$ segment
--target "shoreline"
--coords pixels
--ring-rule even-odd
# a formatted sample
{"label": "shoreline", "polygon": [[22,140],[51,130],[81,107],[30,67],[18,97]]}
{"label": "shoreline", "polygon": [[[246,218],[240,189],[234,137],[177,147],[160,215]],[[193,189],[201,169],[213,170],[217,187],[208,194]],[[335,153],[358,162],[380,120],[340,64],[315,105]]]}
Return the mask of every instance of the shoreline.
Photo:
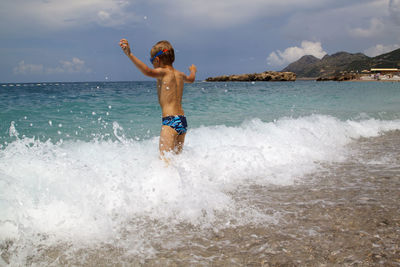
{"label": "shoreline", "polygon": [[[400,82],[400,80],[391,80],[387,79],[383,80],[371,80],[355,79],[352,79],[348,80],[343,80],[343,82]],[[302,78],[297,78],[296,81],[315,81],[322,82],[337,81],[335,80],[322,80],[318,81],[317,79],[319,78],[304,77]],[[342,82],[341,80],[340,82]]]}
{"label": "shoreline", "polygon": [[346,80],[342,82],[400,82],[400,80],[363,80],[357,79],[354,79],[350,80]]}
{"label": "shoreline", "polygon": [[[209,260],[209,265],[226,266],[297,266],[364,265],[368,266],[377,265],[393,266],[400,264],[400,248],[398,242],[400,238],[400,215],[398,211],[400,207],[400,178],[399,157],[389,170],[383,165],[375,162],[388,153],[398,156],[400,141],[400,131],[396,130],[377,137],[359,139],[348,145],[353,150],[349,160],[339,163],[329,163],[322,171],[308,175],[308,181],[290,186],[250,186],[246,188],[246,202],[256,203],[257,208],[269,212],[278,211],[280,218],[278,222],[262,225],[250,224],[221,230],[216,232],[210,231],[206,239],[195,235],[175,249],[162,249],[152,258],[144,262],[150,265],[193,264],[193,256]],[[236,196],[243,201],[242,196]],[[373,145],[374,151],[370,151]]]}

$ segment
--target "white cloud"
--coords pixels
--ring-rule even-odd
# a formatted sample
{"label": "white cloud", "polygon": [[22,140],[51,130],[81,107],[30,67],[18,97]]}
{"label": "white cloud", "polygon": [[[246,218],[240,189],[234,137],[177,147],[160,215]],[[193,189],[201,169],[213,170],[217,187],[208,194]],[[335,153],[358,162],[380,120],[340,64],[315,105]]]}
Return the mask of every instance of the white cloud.
{"label": "white cloud", "polygon": [[86,66],[84,61],[78,58],[73,57],[71,61],[60,61],[58,66],[54,67],[45,67],[41,64],[26,64],[25,61],[20,61],[17,66],[13,70],[14,74],[58,74],[67,74],[86,73],[90,73],[92,70]]}
{"label": "white cloud", "polygon": [[381,20],[377,18],[373,18],[370,20],[370,24],[368,28],[357,28],[351,29],[349,30],[351,34],[357,37],[373,37],[379,35],[384,31],[385,27],[384,23]]}
{"label": "white cloud", "polygon": [[378,45],[369,48],[364,51],[364,52],[367,56],[374,57],[385,53],[390,52],[396,49],[400,48],[400,45],[396,44],[392,45],[388,45],[376,44]]}
{"label": "white cloud", "polygon": [[323,49],[320,42],[302,41],[301,47],[292,47],[286,48],[283,52],[279,50],[275,52],[270,53],[267,59],[268,64],[274,66],[283,66],[291,63],[299,59],[305,55],[312,55],[318,58],[322,58],[323,56],[327,54]]}
{"label": "white cloud", "polygon": [[57,73],[90,73],[92,69],[87,68],[84,61],[78,58],[74,57],[73,57],[71,61],[60,61],[60,65],[54,68],[46,68],[46,73],[50,74]]}
{"label": "white cloud", "polygon": [[42,74],[44,69],[43,65],[30,64],[26,64],[23,60],[18,63],[18,65],[13,69],[13,73],[16,74]]}

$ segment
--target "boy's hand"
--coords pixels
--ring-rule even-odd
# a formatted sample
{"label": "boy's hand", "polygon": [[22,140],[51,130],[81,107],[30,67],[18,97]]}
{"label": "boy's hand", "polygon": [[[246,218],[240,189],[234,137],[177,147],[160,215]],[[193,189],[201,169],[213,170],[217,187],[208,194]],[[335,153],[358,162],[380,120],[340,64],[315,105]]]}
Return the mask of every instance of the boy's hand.
{"label": "boy's hand", "polygon": [[193,63],[189,68],[190,72],[195,72],[196,74],[197,70],[197,69],[195,65]]}
{"label": "boy's hand", "polygon": [[128,41],[125,39],[121,39],[119,44],[123,51],[128,57],[131,53],[130,47]]}

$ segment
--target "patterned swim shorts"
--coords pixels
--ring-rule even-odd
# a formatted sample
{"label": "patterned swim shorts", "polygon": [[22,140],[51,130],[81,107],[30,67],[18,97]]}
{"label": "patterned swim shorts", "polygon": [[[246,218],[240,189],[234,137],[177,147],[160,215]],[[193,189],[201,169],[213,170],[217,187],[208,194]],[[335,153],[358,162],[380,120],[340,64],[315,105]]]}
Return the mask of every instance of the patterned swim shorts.
{"label": "patterned swim shorts", "polygon": [[187,132],[187,127],[188,127],[186,119],[186,117],[182,115],[177,115],[175,116],[167,116],[162,118],[162,125],[170,126],[172,128],[179,134],[177,135],[181,135]]}

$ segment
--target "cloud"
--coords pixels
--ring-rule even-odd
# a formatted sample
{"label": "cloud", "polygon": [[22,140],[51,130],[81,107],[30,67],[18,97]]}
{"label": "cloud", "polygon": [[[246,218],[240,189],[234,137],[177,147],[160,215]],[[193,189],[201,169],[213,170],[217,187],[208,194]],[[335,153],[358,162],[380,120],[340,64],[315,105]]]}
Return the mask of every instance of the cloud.
{"label": "cloud", "polygon": [[[22,30],[26,28],[40,30],[56,30],[77,27],[86,27],[92,25],[99,25],[107,27],[112,27],[124,25],[134,22],[137,18],[133,12],[128,7],[134,2],[126,0],[70,0],[66,1],[58,0],[2,0],[2,7],[0,11],[0,24],[6,23],[14,28],[17,27]],[[4,30],[8,29],[3,25]]]}
{"label": "cloud", "polygon": [[398,25],[400,25],[400,0],[390,0],[389,5],[389,13],[392,20]]}
{"label": "cloud", "polygon": [[331,6],[346,5],[334,0],[287,0],[283,1],[269,0],[206,0],[198,1],[176,0],[165,1],[163,0],[147,0],[156,6],[160,6],[164,16],[181,21],[185,21],[185,25],[195,25],[196,27],[213,28],[227,28],[249,22],[267,18],[276,17],[302,11],[315,11],[316,9],[325,8]]}
{"label": "cloud", "polygon": [[389,0],[354,0],[350,2],[342,0],[287,0],[283,1],[269,0],[204,0],[200,1],[174,0],[90,0],[2,0],[2,7],[0,11],[0,26],[3,25],[3,29],[8,29],[4,25],[12,25],[12,29],[18,26],[21,30],[34,27],[38,30],[56,30],[68,28],[80,28],[92,25],[100,25],[106,27],[116,27],[127,26],[144,21],[143,17],[151,17],[153,25],[166,25],[191,26],[206,28],[227,28],[255,21],[282,16],[292,16],[299,13],[316,15],[322,11],[345,7],[361,2],[363,5],[372,2]]}
{"label": "cloud", "polygon": [[24,60],[23,60],[18,63],[18,65],[13,69],[13,73],[18,75],[19,74],[42,74],[44,69],[43,65],[30,64],[26,64]]}
{"label": "cloud", "polygon": [[73,57],[71,61],[60,61],[60,66],[58,66],[54,68],[48,68],[46,69],[46,73],[50,74],[59,73],[90,73],[92,69],[87,68],[84,61],[78,58],[74,57]]}
{"label": "cloud", "polygon": [[396,44],[392,45],[386,45],[378,44],[363,51],[368,56],[373,57],[389,52],[390,52],[396,49],[400,48],[400,45]]}
{"label": "cloud", "polygon": [[357,28],[351,29],[349,30],[351,34],[357,37],[373,37],[379,35],[384,31],[385,27],[384,23],[379,19],[377,18],[372,18],[370,21],[370,23],[369,28]]}
{"label": "cloud", "polygon": [[299,59],[305,55],[312,55],[318,58],[322,58],[323,56],[327,54],[323,49],[320,42],[302,41],[301,47],[292,47],[286,48],[283,52],[279,50],[275,52],[270,53],[267,59],[268,64],[274,66],[283,66],[291,63]]}
{"label": "cloud", "polygon": [[[283,25],[281,32],[288,38],[296,40],[318,40],[323,42],[329,48],[334,47],[332,53],[341,50],[348,50],[363,49],[376,43],[383,39],[387,42],[392,43],[396,43],[395,39],[399,35],[394,35],[392,24],[388,22],[389,12],[388,13],[389,0],[366,0],[362,1],[347,1],[346,5],[340,4],[334,7],[321,9],[317,12],[312,12],[300,10],[287,18],[287,23]],[[368,39],[371,43],[365,44],[365,37],[360,36],[372,36]]]}
{"label": "cloud", "polygon": [[17,66],[13,70],[14,74],[18,75],[21,74],[70,74],[85,73],[89,73],[93,71],[90,68],[86,67],[85,62],[79,58],[73,57],[71,61],[60,61],[59,66],[53,67],[45,67],[41,64],[26,64],[24,60],[19,62]]}

